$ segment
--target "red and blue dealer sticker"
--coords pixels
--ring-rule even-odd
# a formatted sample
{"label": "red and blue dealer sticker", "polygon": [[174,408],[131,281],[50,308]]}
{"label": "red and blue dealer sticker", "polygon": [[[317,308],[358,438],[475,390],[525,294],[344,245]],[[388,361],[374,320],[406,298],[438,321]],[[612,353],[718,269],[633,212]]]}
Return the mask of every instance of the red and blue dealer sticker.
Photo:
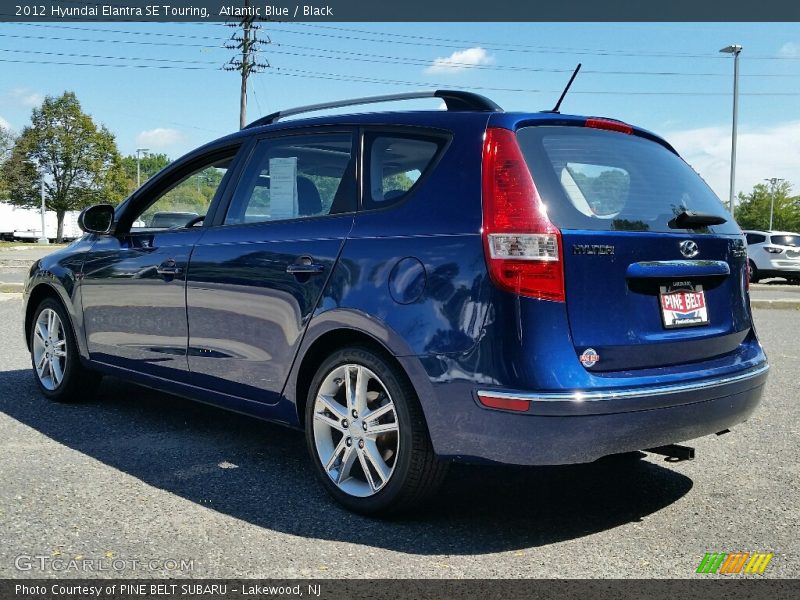
{"label": "red and blue dealer sticker", "polygon": [[591,368],[592,367],[599,362],[600,358],[599,354],[592,348],[588,348],[581,354],[579,358],[582,365],[587,368]]}
{"label": "red and blue dealer sticker", "polygon": [[686,282],[679,282],[666,286],[660,286],[660,299],[662,318],[665,328],[675,328],[705,325],[709,323],[708,311],[705,300],[705,296],[702,285],[696,285]]}

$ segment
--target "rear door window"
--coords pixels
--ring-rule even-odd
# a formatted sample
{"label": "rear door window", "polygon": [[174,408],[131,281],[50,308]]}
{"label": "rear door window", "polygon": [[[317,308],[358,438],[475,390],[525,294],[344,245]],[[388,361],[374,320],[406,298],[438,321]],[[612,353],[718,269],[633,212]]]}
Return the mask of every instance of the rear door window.
{"label": "rear door window", "polygon": [[259,140],[254,150],[234,195],[224,221],[225,225],[281,221],[324,216],[354,211],[356,203],[355,168],[352,133],[320,133],[316,134],[298,134]]}
{"label": "rear door window", "polygon": [[565,229],[676,232],[668,224],[671,219],[686,210],[721,216],[729,221],[722,225],[700,228],[699,231],[738,234],[739,230],[715,194],[692,168],[679,157],[660,144],[637,136],[580,127],[530,126],[517,131],[518,140],[537,187],[547,207],[550,219],[558,226]]}
{"label": "rear door window", "polygon": [[417,183],[433,165],[446,140],[440,137],[410,134],[394,134],[371,132],[365,135],[365,156],[367,157],[365,194],[363,202],[365,208],[379,208],[388,206],[401,201],[415,188]]}

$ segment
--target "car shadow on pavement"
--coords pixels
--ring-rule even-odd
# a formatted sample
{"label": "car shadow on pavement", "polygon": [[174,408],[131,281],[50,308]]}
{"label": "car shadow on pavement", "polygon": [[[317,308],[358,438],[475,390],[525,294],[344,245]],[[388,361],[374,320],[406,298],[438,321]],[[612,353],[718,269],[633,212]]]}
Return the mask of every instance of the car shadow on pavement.
{"label": "car shadow on pavement", "polygon": [[561,467],[514,467],[454,465],[440,493],[424,507],[388,522],[351,514],[334,503],[315,480],[302,433],[106,377],[97,398],[81,404],[69,405],[48,402],[38,393],[29,370],[0,371],[0,411],[57,442],[152,485],[213,510],[265,528],[308,538],[342,541],[422,555],[491,553],[538,546],[585,536],[637,521],[681,499],[693,486],[690,478],[649,461],[628,458],[606,459],[591,464]]}

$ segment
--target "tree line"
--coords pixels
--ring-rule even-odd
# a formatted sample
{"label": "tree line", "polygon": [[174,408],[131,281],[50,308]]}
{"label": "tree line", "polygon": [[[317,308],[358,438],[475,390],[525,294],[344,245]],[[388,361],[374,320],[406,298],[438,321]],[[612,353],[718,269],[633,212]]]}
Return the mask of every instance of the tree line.
{"label": "tree line", "polygon": [[[117,204],[135,190],[137,178],[136,155],[121,157],[114,136],[103,124],[98,126],[88,114],[84,113],[75,94],[68,91],[60,96],[47,96],[41,106],[32,109],[31,123],[18,134],[0,126],[0,200],[22,207],[39,207],[41,203],[41,187],[44,180],[45,209],[56,212],[58,226],[56,239],[62,239],[64,217],[67,212],[104,202]],[[169,163],[170,159],[165,154],[154,154],[141,157],[141,178],[143,182]]]}

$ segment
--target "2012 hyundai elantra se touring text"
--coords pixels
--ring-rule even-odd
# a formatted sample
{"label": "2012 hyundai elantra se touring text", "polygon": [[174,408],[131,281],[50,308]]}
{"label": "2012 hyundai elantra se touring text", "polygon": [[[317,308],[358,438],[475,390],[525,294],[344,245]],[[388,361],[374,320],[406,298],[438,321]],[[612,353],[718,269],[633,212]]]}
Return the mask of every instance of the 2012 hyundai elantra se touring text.
{"label": "2012 hyundai elantra se touring text", "polygon": [[[414,506],[435,491],[451,460],[532,465],[581,464],[612,454],[662,447],[727,429],[746,420],[760,400],[769,367],[754,330],[748,297],[747,256],[743,234],[711,190],[663,138],[616,120],[558,114],[504,112],[489,99],[467,92],[438,91],[379,98],[384,101],[436,96],[448,110],[385,112],[281,120],[320,105],[276,113],[178,159],[117,206],[97,205],[82,212],[83,238],[33,264],[25,288],[24,328],[38,385],[44,395],[60,402],[85,398],[103,373],[304,430],[311,458],[322,485],[342,504],[362,513],[382,514]],[[376,101],[369,98],[330,104],[342,106]]]}

